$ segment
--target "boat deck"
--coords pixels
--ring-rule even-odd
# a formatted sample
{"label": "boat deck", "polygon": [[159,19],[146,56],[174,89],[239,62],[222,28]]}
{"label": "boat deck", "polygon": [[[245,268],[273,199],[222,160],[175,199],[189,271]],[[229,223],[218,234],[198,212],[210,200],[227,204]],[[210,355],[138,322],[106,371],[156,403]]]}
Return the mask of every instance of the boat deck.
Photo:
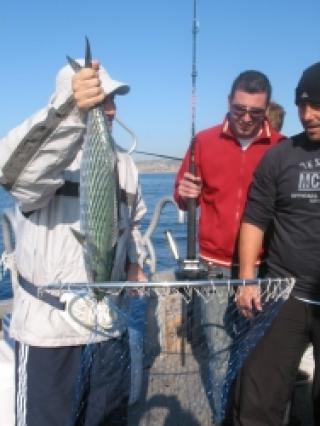
{"label": "boat deck", "polygon": [[143,385],[140,400],[130,408],[129,426],[155,426],[164,425],[203,426],[212,425],[212,415],[208,399],[206,395],[204,373],[207,356],[205,352],[205,348],[198,336],[199,331],[198,324],[190,322],[189,305],[185,302],[180,293],[176,293],[158,297],[155,293],[148,298],[148,303],[144,354]]}
{"label": "boat deck", "polygon": [[206,396],[202,382],[198,364],[192,354],[186,354],[182,363],[181,355],[177,354],[163,354],[158,357],[151,368],[144,368],[144,384],[141,397],[139,402],[131,407],[130,411],[129,422],[129,426],[157,426],[161,425],[192,426],[208,426],[213,424],[211,420],[211,411]]}

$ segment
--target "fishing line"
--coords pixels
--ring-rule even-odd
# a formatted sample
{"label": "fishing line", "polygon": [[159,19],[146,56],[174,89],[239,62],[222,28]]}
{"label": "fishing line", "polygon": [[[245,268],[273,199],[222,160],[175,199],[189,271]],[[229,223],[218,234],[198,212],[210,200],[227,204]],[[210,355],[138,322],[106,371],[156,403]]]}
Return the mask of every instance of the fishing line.
{"label": "fishing line", "polygon": [[180,161],[182,160],[182,158],[163,154],[153,153],[154,152],[140,151],[136,150],[136,147],[138,143],[138,141],[137,137],[133,131],[117,116],[116,115],[115,120],[125,131],[129,133],[133,140],[131,147],[127,151],[128,155],[133,153],[156,157],[173,160]]}
{"label": "fishing line", "polygon": [[146,155],[151,156],[167,159],[171,160],[182,161],[182,158],[180,157],[171,156],[167,155],[154,153],[143,151],[141,151],[135,150],[134,153]]}

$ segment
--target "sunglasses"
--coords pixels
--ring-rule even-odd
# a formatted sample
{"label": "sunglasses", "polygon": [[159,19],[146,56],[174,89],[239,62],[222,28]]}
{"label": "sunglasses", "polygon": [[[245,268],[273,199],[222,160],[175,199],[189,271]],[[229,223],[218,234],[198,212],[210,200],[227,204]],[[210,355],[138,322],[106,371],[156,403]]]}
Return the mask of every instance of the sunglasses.
{"label": "sunglasses", "polygon": [[238,117],[242,117],[246,115],[247,113],[253,119],[258,119],[264,117],[266,110],[262,108],[250,108],[244,105],[236,104],[231,104],[230,107],[230,111],[234,116]]}

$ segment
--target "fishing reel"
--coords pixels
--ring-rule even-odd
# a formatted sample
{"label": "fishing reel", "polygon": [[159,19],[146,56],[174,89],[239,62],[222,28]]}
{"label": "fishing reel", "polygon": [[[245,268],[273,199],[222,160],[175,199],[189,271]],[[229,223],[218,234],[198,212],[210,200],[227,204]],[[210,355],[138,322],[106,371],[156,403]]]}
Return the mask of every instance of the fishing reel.
{"label": "fishing reel", "polygon": [[207,263],[206,263],[197,258],[193,259],[181,259],[178,248],[178,246],[171,232],[168,229],[165,233],[169,248],[173,256],[177,263],[177,268],[175,272],[177,280],[181,281],[185,280],[189,281],[202,279],[215,278],[222,278],[221,274],[217,273],[214,277]]}

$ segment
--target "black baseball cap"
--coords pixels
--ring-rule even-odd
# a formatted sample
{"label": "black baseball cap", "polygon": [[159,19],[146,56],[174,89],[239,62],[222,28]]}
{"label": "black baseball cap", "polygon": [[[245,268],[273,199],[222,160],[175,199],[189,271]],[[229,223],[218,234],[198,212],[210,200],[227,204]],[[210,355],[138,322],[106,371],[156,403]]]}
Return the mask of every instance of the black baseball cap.
{"label": "black baseball cap", "polygon": [[303,102],[310,102],[316,104],[320,104],[320,62],[319,62],[312,65],[305,70],[304,70],[302,75],[299,81],[295,91],[295,104],[298,105]]}

